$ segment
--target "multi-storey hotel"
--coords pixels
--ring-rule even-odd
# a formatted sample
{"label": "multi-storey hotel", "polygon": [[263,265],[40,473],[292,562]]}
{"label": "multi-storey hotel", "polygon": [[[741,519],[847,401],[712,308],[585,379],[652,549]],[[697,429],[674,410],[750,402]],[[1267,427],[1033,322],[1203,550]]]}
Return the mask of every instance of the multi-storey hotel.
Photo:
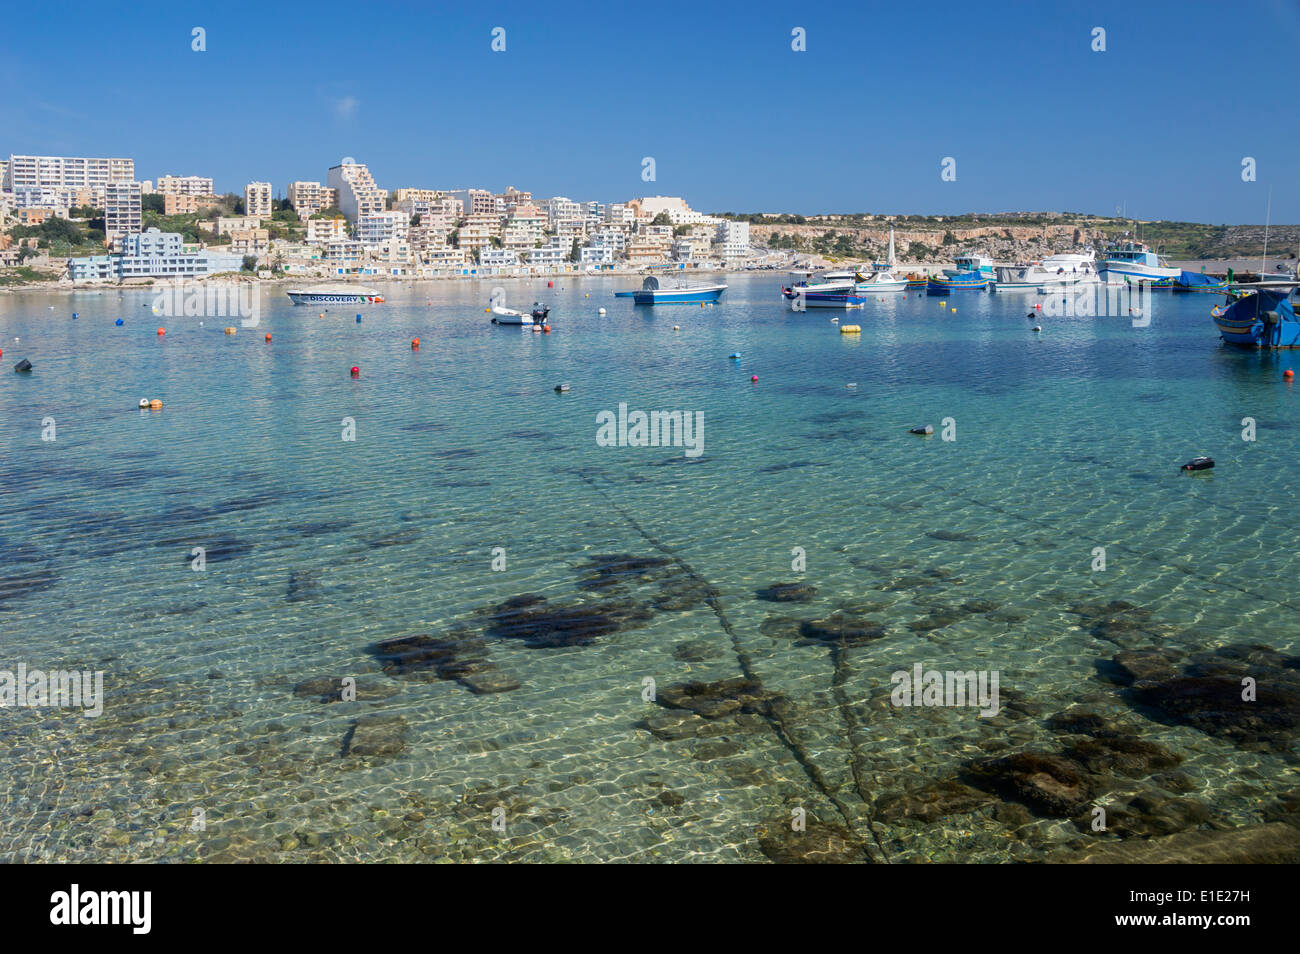
{"label": "multi-storey hotel", "polygon": [[328,169],[328,186],[336,190],[338,207],[350,223],[356,223],[360,215],[384,211],[388,192],[378,188],[365,164],[346,162]]}
{"label": "multi-storey hotel", "polygon": [[10,192],[27,187],[84,188],[101,189],[112,183],[134,180],[134,160],[126,158],[95,158],[11,155],[9,159],[5,187]]}
{"label": "multi-storey hotel", "polygon": [[296,181],[289,183],[286,193],[287,198],[300,219],[305,219],[328,208],[337,207],[338,198],[336,190],[315,181]]}
{"label": "multi-storey hotel", "polygon": [[142,190],[141,183],[134,181],[111,182],[105,186],[105,226],[106,242],[112,243],[124,237],[142,231]]}
{"label": "multi-storey hotel", "polygon": [[272,213],[272,206],[273,200],[272,187],[269,182],[250,182],[245,187],[244,194],[245,214],[251,216],[270,217]]}
{"label": "multi-storey hotel", "polygon": [[155,192],[163,195],[204,196],[214,194],[213,180],[209,177],[193,176],[179,176],[163,175],[155,182]]}

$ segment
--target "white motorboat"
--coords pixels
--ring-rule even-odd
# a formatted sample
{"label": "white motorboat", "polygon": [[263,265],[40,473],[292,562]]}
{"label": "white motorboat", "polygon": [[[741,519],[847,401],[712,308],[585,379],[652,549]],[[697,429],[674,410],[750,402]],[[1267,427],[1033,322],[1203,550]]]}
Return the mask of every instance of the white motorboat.
{"label": "white motorboat", "polygon": [[997,290],[1033,289],[1038,290],[1047,290],[1053,287],[1095,283],[1099,281],[1094,252],[1090,249],[1081,253],[1061,253],[1048,256],[1040,262],[996,267]]}

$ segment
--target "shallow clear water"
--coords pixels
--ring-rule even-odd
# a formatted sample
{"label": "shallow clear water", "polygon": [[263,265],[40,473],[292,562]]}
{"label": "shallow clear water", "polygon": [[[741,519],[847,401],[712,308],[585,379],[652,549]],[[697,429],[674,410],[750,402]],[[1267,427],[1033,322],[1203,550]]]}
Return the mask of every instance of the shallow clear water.
{"label": "shallow clear water", "polygon": [[[839,335],[830,311],[789,312],[773,275],[737,276],[719,306],[640,308],[611,296],[628,278],[503,283],[511,305],[551,302],[553,334],[490,326],[482,309],[490,284],[388,285],[386,305],[329,310],[291,307],[280,288],[263,289],[261,325],[223,336],[223,318],[156,318],[149,290],[0,296],[0,579],[41,580],[0,590],[0,667],[103,669],[106,712],[98,719],[59,709],[6,709],[0,787],[0,859],[762,860],[757,837],[802,805],[814,816],[845,823],[826,795],[836,793],[859,825],[871,810],[855,790],[850,753],[857,752],[873,797],[953,774],[961,763],[1001,745],[1052,745],[1046,717],[1080,702],[1182,755],[1181,771],[1220,826],[1251,824],[1271,797],[1295,785],[1289,758],[1141,717],[1094,668],[1122,647],[1091,634],[1071,604],[1122,599],[1143,608],[1165,644],[1186,651],[1247,642],[1297,652],[1297,393],[1280,378],[1293,359],[1234,352],[1217,343],[1206,295],[1158,295],[1150,328],[1119,318],[1026,318],[1036,294],[895,295],[839,317],[863,325],[861,337]],[[587,602],[584,561],[597,553],[663,557],[667,547],[721,595],[716,602],[664,610],[584,647],[542,649],[488,636],[488,658],[520,688],[478,696],[457,682],[387,675],[366,648],[382,639],[484,625],[480,610],[524,593]],[[791,700],[794,741],[822,773],[820,788],[777,734],[761,726],[715,739],[661,740],[637,725],[658,707],[642,699],[642,685],[738,677],[737,645],[770,690]],[[1009,825],[987,813],[876,829],[894,860],[1019,861],[1087,838],[1059,819]],[[890,673],[913,667],[999,670],[1004,693],[1034,702],[1035,715],[981,720],[972,710],[890,707]],[[773,615],[812,620],[847,604],[885,625],[888,635],[849,652],[843,689],[861,724],[850,742],[834,691],[832,654],[761,626]],[[692,460],[679,448],[598,447],[596,415],[623,402],[633,409],[703,412],[704,454]],[[342,754],[352,723],[368,712],[406,719],[402,751],[374,758]],[[302,680],[353,674],[386,697],[325,704],[292,691]],[[933,629],[909,629],[932,609],[978,599],[998,606]],[[755,590],[797,580],[818,588],[812,603],[767,603]],[[1217,458],[1215,471],[1188,475],[1178,465],[1201,453]],[[191,570],[191,548],[208,548],[207,569]],[[164,400],[162,412],[138,412],[140,397]],[[1258,440],[1242,441],[1242,418],[1255,418]],[[1093,572],[1093,548],[1106,547],[1106,570]],[[806,551],[806,571],[792,572],[793,548]],[[491,828],[495,806],[505,807],[506,832]],[[9,370],[23,356],[36,366],[28,377]],[[54,418],[58,439],[42,441],[43,419]],[[951,417],[957,440],[940,439],[941,419]],[[505,548],[506,569],[492,570],[494,547]],[[923,422],[937,429],[928,439],[906,433]],[[206,812],[206,830],[191,831],[195,808]],[[1151,786],[1125,779],[1118,793]]]}

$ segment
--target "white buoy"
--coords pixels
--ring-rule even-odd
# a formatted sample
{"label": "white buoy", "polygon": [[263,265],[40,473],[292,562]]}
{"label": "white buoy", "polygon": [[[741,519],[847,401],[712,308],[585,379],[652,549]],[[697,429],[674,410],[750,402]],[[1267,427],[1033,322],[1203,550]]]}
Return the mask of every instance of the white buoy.
{"label": "white buoy", "polygon": [[602,307],[598,309],[598,315],[603,316],[607,315],[606,314],[606,309]]}
{"label": "white buoy", "polygon": [[1037,333],[1037,332],[1041,332],[1042,330],[1041,326],[1034,326],[1032,330]]}

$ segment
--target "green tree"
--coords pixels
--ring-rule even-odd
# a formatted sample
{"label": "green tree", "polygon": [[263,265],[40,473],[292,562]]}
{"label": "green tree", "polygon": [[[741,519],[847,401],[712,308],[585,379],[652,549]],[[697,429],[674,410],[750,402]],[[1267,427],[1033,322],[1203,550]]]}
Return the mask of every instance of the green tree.
{"label": "green tree", "polygon": [[255,272],[257,265],[257,257],[254,255],[247,255],[243,257],[242,264],[242,270],[248,272]]}
{"label": "green tree", "polygon": [[650,224],[654,226],[665,226],[673,224],[669,216],[667,212],[659,212],[654,218]]}

